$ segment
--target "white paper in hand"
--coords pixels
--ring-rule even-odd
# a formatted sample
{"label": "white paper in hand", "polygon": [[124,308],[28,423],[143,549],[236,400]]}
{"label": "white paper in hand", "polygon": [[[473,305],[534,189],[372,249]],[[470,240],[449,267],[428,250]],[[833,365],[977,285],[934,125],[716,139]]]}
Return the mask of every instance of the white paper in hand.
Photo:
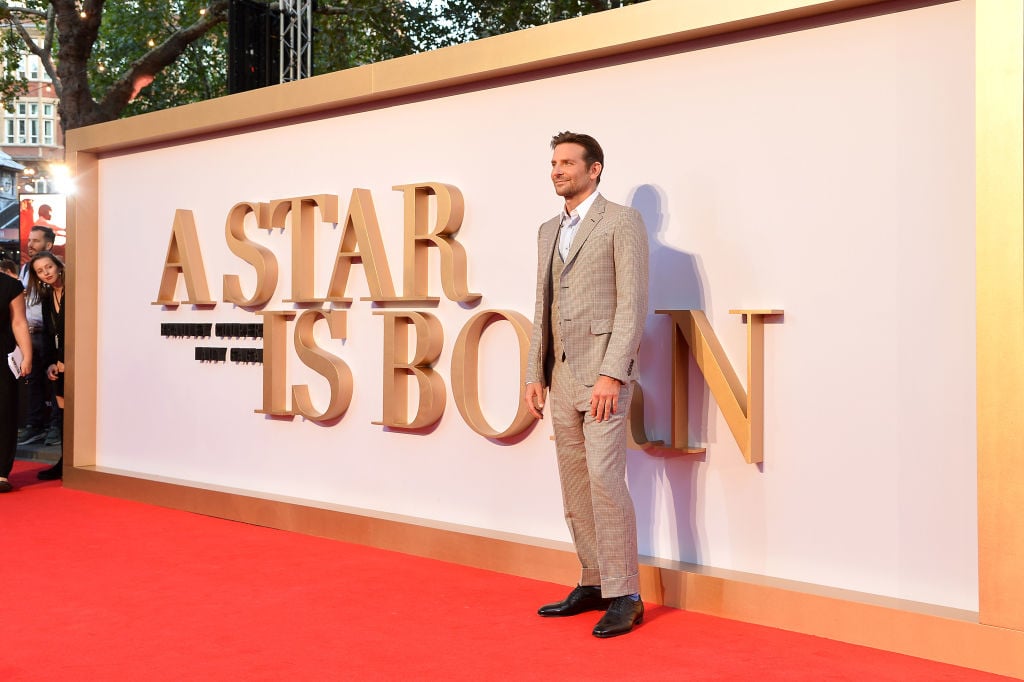
{"label": "white paper in hand", "polygon": [[21,374],[21,365],[24,358],[21,348],[17,347],[12,352],[8,354],[8,364],[15,378],[20,378]]}

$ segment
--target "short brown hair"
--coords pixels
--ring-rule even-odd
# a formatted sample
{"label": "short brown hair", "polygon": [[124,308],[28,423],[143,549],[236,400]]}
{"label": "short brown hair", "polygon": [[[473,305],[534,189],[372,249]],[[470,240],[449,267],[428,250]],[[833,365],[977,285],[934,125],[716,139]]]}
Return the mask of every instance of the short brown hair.
{"label": "short brown hair", "polygon": [[[595,138],[589,135],[567,131],[563,131],[552,137],[550,145],[552,149],[561,144],[569,143],[578,144],[584,148],[584,159],[587,165],[588,170],[595,162],[601,164],[603,173],[604,159],[603,150]],[[601,175],[599,172],[596,183],[600,183]]]}
{"label": "short brown hair", "polygon": [[44,242],[52,246],[55,241],[55,234],[52,228],[42,225],[37,225],[31,228],[30,232],[38,231],[42,233],[43,235]]}

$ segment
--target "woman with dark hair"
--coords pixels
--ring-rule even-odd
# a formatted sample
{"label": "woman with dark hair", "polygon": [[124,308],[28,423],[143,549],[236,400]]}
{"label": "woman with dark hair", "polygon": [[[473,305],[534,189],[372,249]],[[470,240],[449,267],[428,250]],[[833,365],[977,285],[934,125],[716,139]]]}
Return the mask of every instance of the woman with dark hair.
{"label": "woman with dark hair", "polygon": [[[50,380],[55,382],[55,392],[60,416],[58,423],[63,428],[64,393],[65,299],[65,266],[59,257],[48,251],[42,251],[35,254],[29,263],[29,296],[41,302],[45,343],[44,361],[48,363],[47,375]],[[62,478],[63,468],[63,456],[53,467],[39,472],[38,477],[42,480],[53,480]]]}
{"label": "woman with dark hair", "polygon": [[[10,492],[12,488],[8,478],[13,466],[17,444],[18,400],[18,379],[30,373],[32,361],[32,345],[27,323],[24,290],[20,282],[13,277],[0,276],[0,351],[11,359],[9,369],[0,369],[0,445],[0,493]],[[11,354],[17,346],[22,356],[19,363]]]}

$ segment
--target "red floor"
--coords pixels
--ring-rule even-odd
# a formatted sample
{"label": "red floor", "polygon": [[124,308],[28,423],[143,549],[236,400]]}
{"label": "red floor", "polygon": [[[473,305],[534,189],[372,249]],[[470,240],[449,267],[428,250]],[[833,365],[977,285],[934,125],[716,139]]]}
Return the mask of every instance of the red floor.
{"label": "red floor", "polygon": [[649,608],[645,622],[630,635],[602,641],[589,634],[599,614],[545,620],[535,615],[536,606],[564,595],[563,586],[79,492],[34,480],[41,463],[18,462],[12,480],[19,490],[0,497],[4,559],[0,564],[0,579],[8,588],[0,620],[0,680],[673,680],[734,680],[981,681],[1007,678],[842,643],[658,606]]}

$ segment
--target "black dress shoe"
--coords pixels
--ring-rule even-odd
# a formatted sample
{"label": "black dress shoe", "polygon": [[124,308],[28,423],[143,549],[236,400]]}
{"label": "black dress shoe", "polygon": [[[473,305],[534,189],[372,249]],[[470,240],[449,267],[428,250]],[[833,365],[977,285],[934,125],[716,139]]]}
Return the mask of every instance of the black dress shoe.
{"label": "black dress shoe", "polygon": [[56,464],[49,468],[42,470],[37,473],[37,479],[46,481],[62,479],[63,470],[62,457]]}
{"label": "black dress shoe", "polygon": [[634,600],[627,596],[621,596],[613,599],[607,611],[594,628],[592,635],[603,638],[612,637],[630,632],[634,626],[642,623],[644,612],[644,606],[641,600]]}
{"label": "black dress shoe", "polygon": [[572,591],[563,601],[542,606],[537,613],[542,616],[570,616],[589,611],[606,609],[612,600],[602,598],[600,587],[596,586],[577,586]]}
{"label": "black dress shoe", "polygon": [[7,493],[12,491],[13,487],[7,479],[0,479],[0,493]]}

